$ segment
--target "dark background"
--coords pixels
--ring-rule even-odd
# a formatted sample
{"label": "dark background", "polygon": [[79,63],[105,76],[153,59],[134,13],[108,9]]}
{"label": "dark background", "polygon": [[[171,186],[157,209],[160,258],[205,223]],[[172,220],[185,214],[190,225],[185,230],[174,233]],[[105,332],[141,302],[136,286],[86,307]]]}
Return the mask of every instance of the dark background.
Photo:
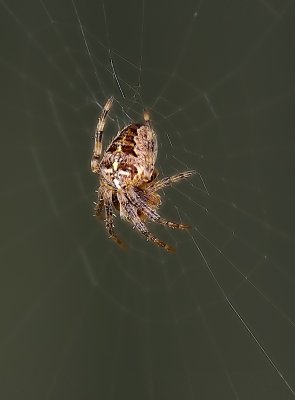
{"label": "dark background", "polygon": [[[295,6],[293,1],[155,1],[59,1],[23,2],[12,0],[0,3],[1,41],[1,177],[0,360],[0,399],[186,399],[292,399],[295,391],[294,351],[294,190],[293,186],[294,130],[294,28]],[[176,254],[168,254],[148,243],[117,218],[118,229],[130,248],[124,253],[107,238],[103,226],[91,216],[97,181],[89,169],[94,129],[100,108],[111,94],[116,100],[106,127],[105,145],[119,128],[133,119],[140,122],[144,106],[150,109],[159,142],[159,169],[162,177],[193,167],[199,171],[210,194],[206,193],[199,175],[164,192],[161,213],[172,220],[182,220],[192,225],[190,232],[171,232],[151,224],[150,229],[177,248]]]}

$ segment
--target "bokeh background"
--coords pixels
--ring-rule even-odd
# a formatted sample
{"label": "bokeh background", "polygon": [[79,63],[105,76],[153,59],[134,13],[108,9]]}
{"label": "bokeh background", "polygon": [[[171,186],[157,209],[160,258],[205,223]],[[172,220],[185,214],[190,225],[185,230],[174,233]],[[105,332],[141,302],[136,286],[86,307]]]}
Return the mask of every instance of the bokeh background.
{"label": "bokeh background", "polygon": [[[295,5],[291,0],[260,0],[136,1],[33,1],[1,0],[1,146],[2,150],[0,284],[0,399],[112,399],[186,400],[195,399],[288,400],[295,396],[294,341],[294,177],[294,91],[295,87],[294,30]],[[143,107],[149,108],[159,142],[158,168],[162,177],[194,167],[200,174],[162,193],[162,215],[173,220],[181,220],[192,225],[189,232],[172,232],[149,223],[153,232],[177,248],[176,254],[169,254],[147,242],[117,217],[116,227],[128,245],[128,251],[119,250],[107,237],[102,223],[92,216],[98,181],[89,168],[94,130],[101,107],[111,94],[116,97],[105,131],[105,146],[120,128],[132,121],[141,121]]]}

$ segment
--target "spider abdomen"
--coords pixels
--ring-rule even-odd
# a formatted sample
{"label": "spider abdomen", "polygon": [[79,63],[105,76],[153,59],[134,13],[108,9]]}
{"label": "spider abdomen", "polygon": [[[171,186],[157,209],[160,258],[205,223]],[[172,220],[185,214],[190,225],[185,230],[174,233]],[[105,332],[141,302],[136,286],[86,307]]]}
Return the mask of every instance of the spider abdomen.
{"label": "spider abdomen", "polygon": [[154,171],[154,166],[156,158],[156,151],[157,147],[155,133],[145,125],[141,124],[133,124],[122,129],[112,141],[105,153],[101,161],[100,166],[101,173],[104,179],[113,187],[118,190],[124,188],[129,185],[140,185],[151,180],[152,175]]}

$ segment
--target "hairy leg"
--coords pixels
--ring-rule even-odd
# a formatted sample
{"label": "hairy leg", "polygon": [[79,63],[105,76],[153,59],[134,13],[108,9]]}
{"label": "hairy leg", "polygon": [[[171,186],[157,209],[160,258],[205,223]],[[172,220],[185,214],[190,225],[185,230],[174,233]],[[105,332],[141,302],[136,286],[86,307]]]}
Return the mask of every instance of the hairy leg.
{"label": "hairy leg", "polygon": [[144,201],[140,195],[140,192],[135,193],[133,189],[129,189],[128,194],[128,196],[130,200],[134,205],[137,209],[141,210],[148,218],[154,222],[164,225],[168,226],[169,228],[176,229],[186,229],[190,228],[190,225],[169,221],[163,218],[151,207]]}
{"label": "hairy leg", "polygon": [[104,201],[100,188],[97,191],[97,202],[94,202],[95,207],[94,208],[94,216],[95,216],[101,219],[103,218],[104,202]]}
{"label": "hairy leg", "polygon": [[113,213],[112,198],[112,191],[110,190],[106,190],[103,196],[104,200],[105,216],[105,226],[110,238],[116,242],[120,247],[124,248],[126,247],[123,241],[119,238],[115,232],[114,223]]}
{"label": "hairy leg", "polygon": [[138,215],[136,206],[132,204],[128,198],[122,193],[118,193],[118,199],[120,203],[120,208],[122,212],[122,216],[133,224],[134,228],[143,235],[150,241],[170,252],[174,252],[175,250],[173,247],[161,240],[156,237],[148,230],[146,226]]}
{"label": "hairy leg", "polygon": [[112,105],[113,101],[113,97],[110,97],[107,101],[98,120],[98,121],[95,133],[95,139],[93,151],[93,154],[91,162],[91,168],[92,172],[96,173],[99,172],[99,164],[100,158],[102,151],[102,145],[103,133],[107,115]]}
{"label": "hairy leg", "polygon": [[163,188],[167,186],[169,186],[180,181],[189,177],[197,173],[196,171],[192,170],[188,171],[185,171],[169,177],[166,177],[158,181],[154,181],[145,189],[149,192],[156,192]]}

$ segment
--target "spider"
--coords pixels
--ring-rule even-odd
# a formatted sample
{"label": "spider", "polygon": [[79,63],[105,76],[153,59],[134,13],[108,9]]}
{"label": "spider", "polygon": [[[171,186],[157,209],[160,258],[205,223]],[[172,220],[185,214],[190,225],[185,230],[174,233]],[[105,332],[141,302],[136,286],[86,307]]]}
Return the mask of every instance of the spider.
{"label": "spider", "polygon": [[165,187],[180,181],[196,173],[196,171],[186,171],[157,181],[158,171],[154,168],[157,156],[157,141],[156,134],[151,124],[149,112],[145,110],[143,114],[144,123],[133,123],[120,130],[102,155],[102,141],[107,115],[111,108],[114,98],[110,97],[107,101],[99,117],[95,133],[95,139],[91,164],[92,172],[100,175],[100,184],[97,191],[98,195],[97,203],[95,203],[95,216],[104,218],[106,229],[110,237],[121,247],[125,247],[123,241],[117,236],[114,226],[114,208],[118,211],[121,218],[127,221],[148,240],[168,251],[174,251],[173,247],[153,235],[146,227],[145,221],[149,220],[176,229],[185,230],[191,226],[170,221],[163,218],[158,214],[157,210],[161,204],[161,197],[157,192]]}

